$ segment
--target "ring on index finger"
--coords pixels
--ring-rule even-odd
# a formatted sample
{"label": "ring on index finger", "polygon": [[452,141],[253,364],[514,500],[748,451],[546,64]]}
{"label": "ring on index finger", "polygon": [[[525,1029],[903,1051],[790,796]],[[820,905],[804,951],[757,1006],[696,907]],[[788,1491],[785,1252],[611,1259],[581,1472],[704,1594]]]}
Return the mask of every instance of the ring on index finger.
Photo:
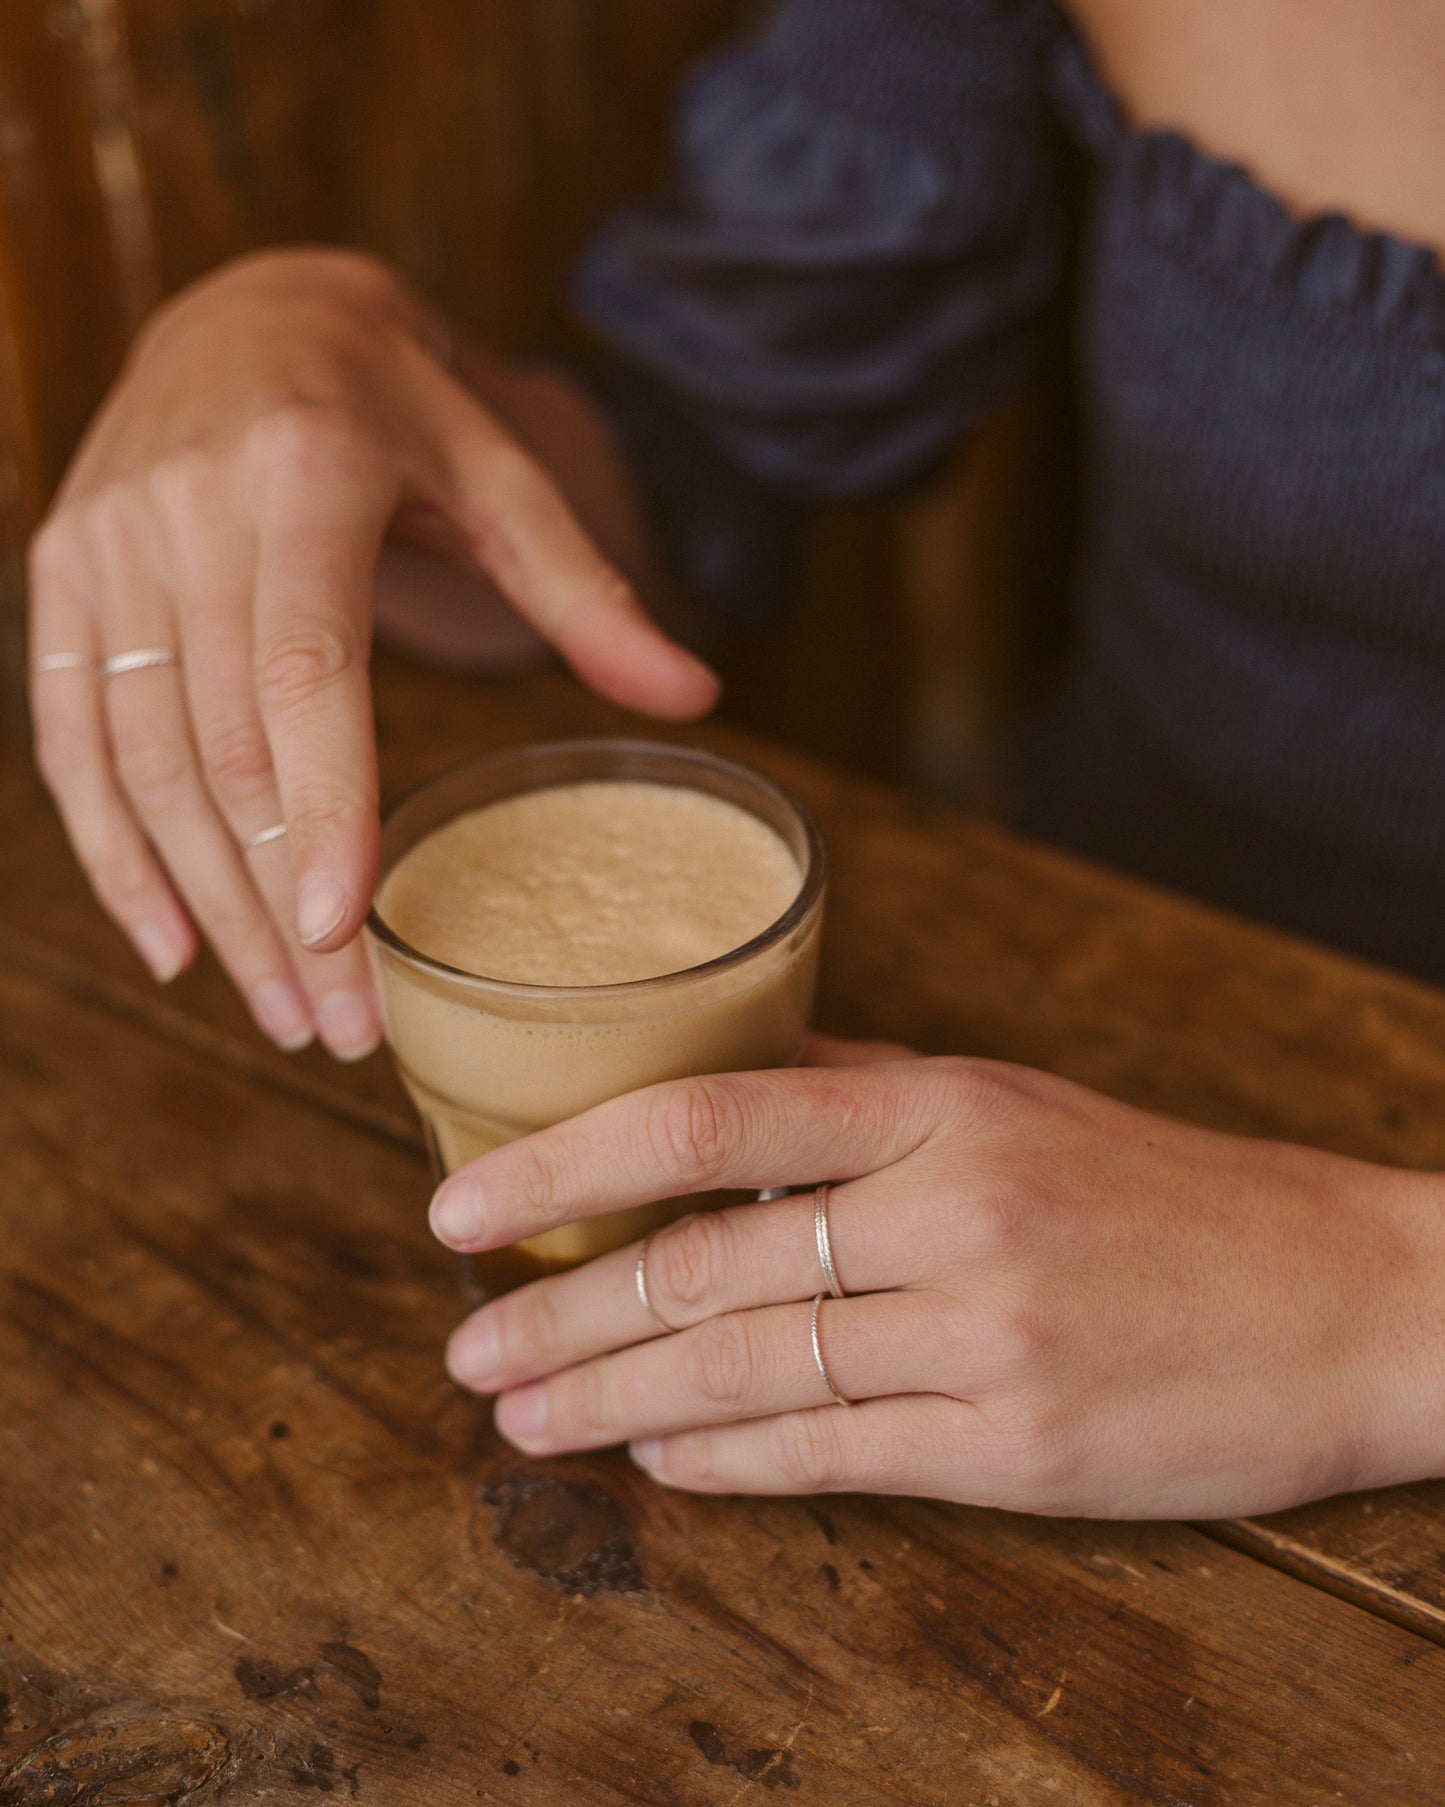
{"label": "ring on index finger", "polygon": [[843,1299],[846,1295],[837,1275],[832,1250],[828,1214],[829,1182],[819,1184],[814,1193],[814,1230],[819,1262],[830,1294],[834,1299]]}

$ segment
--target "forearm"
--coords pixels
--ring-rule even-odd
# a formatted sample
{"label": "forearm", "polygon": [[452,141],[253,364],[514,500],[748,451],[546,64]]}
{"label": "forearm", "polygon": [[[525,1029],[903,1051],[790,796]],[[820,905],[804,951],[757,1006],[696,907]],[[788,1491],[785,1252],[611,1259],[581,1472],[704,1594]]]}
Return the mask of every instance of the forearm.
{"label": "forearm", "polygon": [[1362,1310],[1375,1318],[1372,1357],[1361,1374],[1359,1423],[1362,1472],[1357,1485],[1381,1485],[1445,1475],[1445,1176],[1369,1168],[1371,1222],[1379,1228],[1360,1251],[1359,1283]]}

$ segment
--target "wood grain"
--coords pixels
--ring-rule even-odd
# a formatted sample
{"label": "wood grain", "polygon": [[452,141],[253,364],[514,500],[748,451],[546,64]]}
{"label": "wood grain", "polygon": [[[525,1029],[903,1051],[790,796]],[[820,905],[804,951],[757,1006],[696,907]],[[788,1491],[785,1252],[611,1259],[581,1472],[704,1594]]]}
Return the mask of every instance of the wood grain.
{"label": "wood grain", "polygon": [[[761,763],[807,799],[825,825],[834,853],[820,1023],[839,1032],[896,1037],[930,1051],[966,1051],[1043,1066],[1140,1105],[1240,1133],[1294,1138],[1373,1160],[1423,1168],[1445,1167],[1445,999],[1438,992],[1029,845],[991,827],[716,725],[688,736]],[[316,1052],[286,1061],[254,1035],[222,977],[209,962],[161,995],[89,900],[21,749],[0,747],[0,954],[26,955],[73,990],[151,1019],[207,1056],[300,1088],[311,1101],[402,1142],[415,1135],[408,1107],[383,1058],[341,1069]],[[1432,1483],[1379,1496],[1339,1499],[1252,1525],[1213,1528],[1259,1556],[1445,1643],[1445,1486]],[[392,797],[430,773],[516,739],[640,728],[555,676],[496,684],[447,678],[386,658],[377,665],[376,698],[385,787]]]}
{"label": "wood grain", "polygon": [[1445,1652],[1181,1528],[1048,1523],[921,1503],[697,1501],[659,1491],[618,1459],[522,1464],[440,1375],[439,1343],[457,1311],[451,1266],[424,1231],[425,1173],[418,1158],[140,1025],[0,966],[0,1692],[0,1801],[298,1801],[314,1792],[391,1802],[735,1803],[760,1791],[823,1803],[1191,1803],[1437,1802],[1445,1790]]}

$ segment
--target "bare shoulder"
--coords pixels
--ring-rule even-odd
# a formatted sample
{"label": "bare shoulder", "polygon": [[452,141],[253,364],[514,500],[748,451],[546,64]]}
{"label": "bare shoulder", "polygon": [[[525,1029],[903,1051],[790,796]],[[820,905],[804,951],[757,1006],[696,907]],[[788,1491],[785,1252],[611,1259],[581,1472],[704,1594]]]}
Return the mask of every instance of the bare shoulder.
{"label": "bare shoulder", "polygon": [[1211,154],[1241,163],[1299,214],[1340,210],[1365,228],[1382,229],[1445,248],[1445,192],[1436,175],[1445,159],[1445,11],[1436,0],[1176,0],[1166,8],[1153,0],[1065,0],[1105,76],[1135,124],[1178,129]]}

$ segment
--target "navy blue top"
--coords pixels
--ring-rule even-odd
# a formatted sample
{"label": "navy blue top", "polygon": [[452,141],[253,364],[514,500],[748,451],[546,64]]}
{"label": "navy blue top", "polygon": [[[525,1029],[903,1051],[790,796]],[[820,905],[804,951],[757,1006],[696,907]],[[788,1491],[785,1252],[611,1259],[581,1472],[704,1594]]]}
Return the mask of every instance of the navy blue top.
{"label": "navy blue top", "polygon": [[[1072,235],[1081,232],[1076,337],[1085,429],[1086,522],[1075,579],[1079,642],[1059,697],[1019,748],[1019,821],[1052,840],[1445,982],[1445,280],[1432,252],[1330,215],[1298,220],[1239,167],[1207,157],[1174,132],[1131,130],[1051,0],[786,0],[761,35],[706,64],[680,99],[676,182],[662,202],[617,218],[590,252],[577,283],[581,311],[626,362],[627,380],[611,386],[623,435],[641,464],[670,551],[693,590],[745,616],[784,582],[797,511],[814,502],[879,494],[918,477],[1033,367]],[[1074,220],[1055,152],[1060,120],[1088,151],[1094,173],[1082,222]]]}

